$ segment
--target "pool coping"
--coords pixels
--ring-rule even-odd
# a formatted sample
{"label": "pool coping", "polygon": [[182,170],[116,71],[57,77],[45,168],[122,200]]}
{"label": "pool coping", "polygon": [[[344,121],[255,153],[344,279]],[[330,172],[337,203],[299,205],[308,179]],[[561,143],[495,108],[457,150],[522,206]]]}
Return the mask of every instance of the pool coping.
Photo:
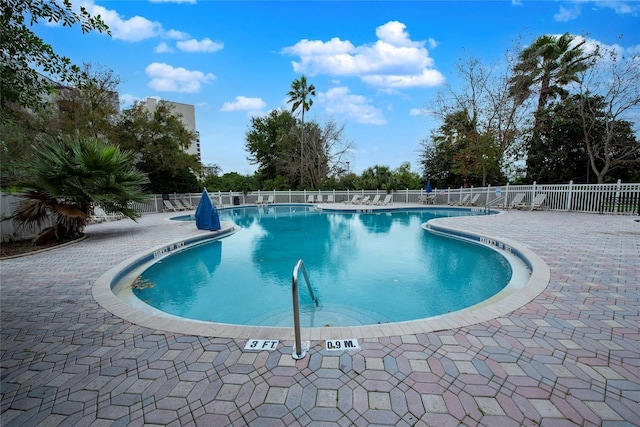
{"label": "pool coping", "polygon": [[[431,232],[490,246],[510,253],[521,259],[530,270],[531,276],[524,286],[512,287],[508,286],[494,296],[470,307],[453,312],[423,319],[374,325],[339,327],[321,327],[301,328],[301,340],[325,340],[359,338],[375,338],[432,332],[469,326],[506,315],[529,303],[546,288],[550,280],[550,269],[542,259],[519,242],[496,236],[489,236],[439,223],[453,218],[436,218],[422,225]],[[92,286],[92,295],[99,305],[116,316],[134,324],[161,331],[191,335],[211,337],[245,339],[294,340],[294,327],[273,327],[237,325],[209,322],[183,318],[163,312],[145,304],[134,297],[137,303],[127,295],[117,296],[112,286],[136,268],[152,259],[167,255],[190,245],[213,239],[219,239],[234,233],[238,228],[234,223],[222,223],[222,229],[214,232],[207,231],[160,246],[128,258],[110,269],[99,277]],[[401,208],[385,207],[390,210],[405,209]]]}

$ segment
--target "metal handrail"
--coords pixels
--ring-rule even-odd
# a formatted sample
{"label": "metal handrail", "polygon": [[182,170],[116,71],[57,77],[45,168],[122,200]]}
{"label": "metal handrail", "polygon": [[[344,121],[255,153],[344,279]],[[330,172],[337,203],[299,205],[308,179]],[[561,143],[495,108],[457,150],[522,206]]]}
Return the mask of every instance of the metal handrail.
{"label": "metal handrail", "polygon": [[303,261],[300,258],[293,269],[292,280],[292,287],[293,309],[294,319],[295,341],[295,346],[293,350],[292,357],[297,360],[306,357],[306,351],[302,349],[300,331],[299,306],[298,283],[298,272],[301,268],[311,297],[314,301],[317,307],[319,303],[313,292]]}
{"label": "metal handrail", "polygon": [[505,196],[502,196],[498,197],[485,204],[485,213],[487,213],[489,211],[489,207],[497,204],[505,199]]}

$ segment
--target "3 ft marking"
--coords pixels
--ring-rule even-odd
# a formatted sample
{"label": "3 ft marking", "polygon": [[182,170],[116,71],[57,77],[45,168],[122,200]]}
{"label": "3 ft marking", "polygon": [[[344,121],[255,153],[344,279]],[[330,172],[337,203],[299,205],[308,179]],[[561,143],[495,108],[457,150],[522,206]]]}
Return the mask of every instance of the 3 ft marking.
{"label": "3 ft marking", "polygon": [[325,345],[325,349],[329,351],[336,351],[353,350],[360,349],[357,339],[344,339],[342,340],[326,340]]}
{"label": "3 ft marking", "polygon": [[253,351],[261,351],[265,350],[270,351],[276,350],[280,340],[269,340],[255,339],[251,339],[245,344],[244,350]]}

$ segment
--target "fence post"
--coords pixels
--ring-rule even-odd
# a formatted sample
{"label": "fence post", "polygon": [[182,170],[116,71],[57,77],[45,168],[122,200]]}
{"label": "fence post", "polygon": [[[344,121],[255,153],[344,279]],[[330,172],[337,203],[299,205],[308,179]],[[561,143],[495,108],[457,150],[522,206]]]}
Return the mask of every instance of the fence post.
{"label": "fence post", "polygon": [[508,205],[509,186],[509,182],[506,183],[506,184],[503,206],[503,208],[506,208]]}
{"label": "fence post", "polygon": [[531,210],[533,210],[534,204],[535,199],[537,182],[535,181],[534,180],[532,187],[531,204]]}
{"label": "fence post", "polygon": [[619,212],[620,206],[620,197],[621,185],[621,181],[622,180],[618,179],[616,185],[616,191],[614,203],[614,212]]}
{"label": "fence post", "polygon": [[570,211],[571,207],[572,197],[572,193],[573,181],[572,179],[569,183],[567,198],[566,209],[566,211]]}

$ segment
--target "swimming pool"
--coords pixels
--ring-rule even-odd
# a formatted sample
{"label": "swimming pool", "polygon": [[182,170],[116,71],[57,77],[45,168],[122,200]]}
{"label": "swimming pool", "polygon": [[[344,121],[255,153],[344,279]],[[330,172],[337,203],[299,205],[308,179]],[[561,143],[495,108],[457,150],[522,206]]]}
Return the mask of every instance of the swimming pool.
{"label": "swimming pool", "polygon": [[[145,269],[134,283],[134,294],[151,306],[176,316],[219,323],[266,326],[292,326],[291,291],[291,272],[298,258],[304,259],[314,292],[320,301],[318,308],[311,300],[304,285],[300,285],[302,327],[372,325],[426,318],[462,309],[478,303],[501,291],[513,276],[512,263],[500,253],[485,246],[440,236],[421,229],[421,225],[432,218],[479,214],[467,209],[412,209],[365,212],[334,212],[320,211],[308,205],[267,206],[220,210],[221,221],[231,221],[242,227],[241,231],[225,238],[176,252]],[[174,219],[189,220],[188,215]]]}

